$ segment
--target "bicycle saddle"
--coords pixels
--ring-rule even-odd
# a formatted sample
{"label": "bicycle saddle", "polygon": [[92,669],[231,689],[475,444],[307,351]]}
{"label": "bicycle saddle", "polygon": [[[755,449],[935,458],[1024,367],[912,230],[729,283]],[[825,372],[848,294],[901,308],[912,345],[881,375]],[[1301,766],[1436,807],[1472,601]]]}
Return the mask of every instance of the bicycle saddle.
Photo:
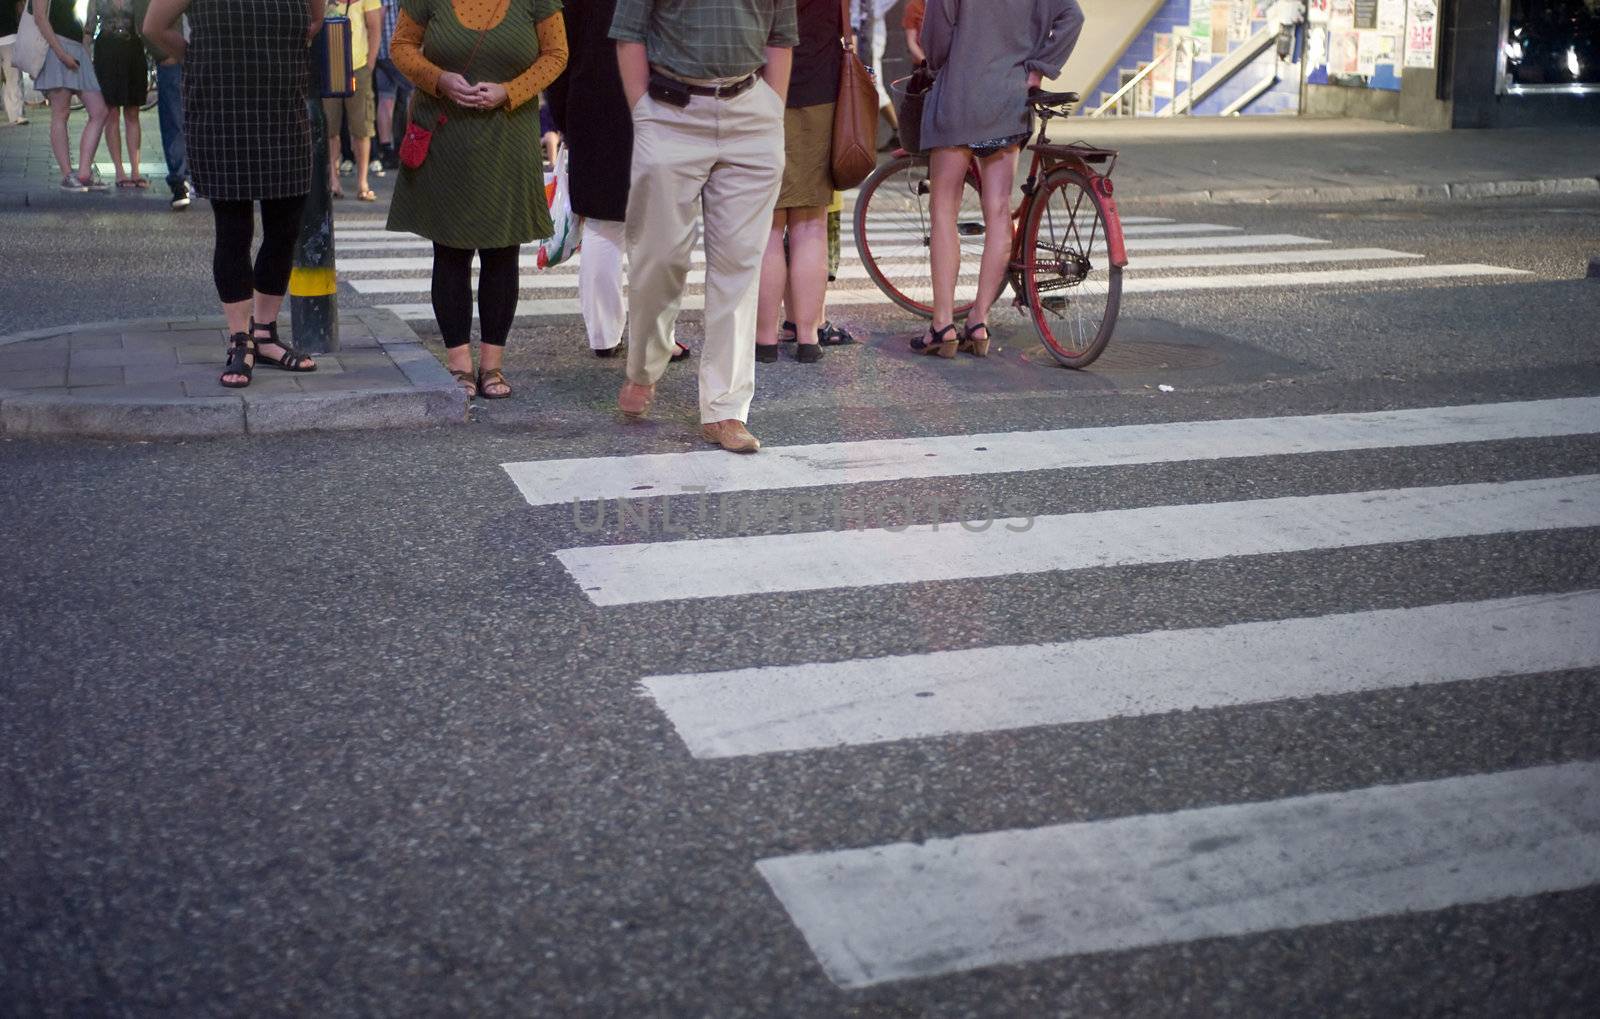
{"label": "bicycle saddle", "polygon": [[1036,89],[1029,92],[1029,101],[1036,105],[1052,107],[1077,104],[1081,98],[1078,92],[1065,92],[1055,93]]}

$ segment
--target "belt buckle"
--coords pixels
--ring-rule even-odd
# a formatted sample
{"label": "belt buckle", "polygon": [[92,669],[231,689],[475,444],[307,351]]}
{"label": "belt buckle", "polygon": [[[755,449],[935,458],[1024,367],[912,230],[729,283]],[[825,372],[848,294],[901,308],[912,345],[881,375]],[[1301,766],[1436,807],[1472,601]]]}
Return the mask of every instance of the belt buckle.
{"label": "belt buckle", "polygon": [[719,86],[716,88],[716,98],[723,99],[731,98],[739,94],[750,81],[750,76],[736,82]]}

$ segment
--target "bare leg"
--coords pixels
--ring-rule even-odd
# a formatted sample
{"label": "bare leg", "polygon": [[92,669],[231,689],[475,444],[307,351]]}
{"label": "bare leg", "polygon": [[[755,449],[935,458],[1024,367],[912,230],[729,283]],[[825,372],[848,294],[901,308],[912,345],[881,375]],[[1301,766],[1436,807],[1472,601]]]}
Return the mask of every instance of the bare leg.
{"label": "bare leg", "polygon": [[358,194],[364,193],[370,190],[369,183],[369,169],[372,141],[370,137],[354,138],[352,143],[357,171],[357,190]]}
{"label": "bare leg", "polygon": [[63,178],[73,173],[68,137],[68,120],[70,113],[71,93],[64,89],[52,89],[47,94],[51,112],[50,133],[51,148],[60,168]]}
{"label": "bare leg", "polygon": [[818,332],[822,323],[827,284],[827,210],[825,206],[789,209],[789,276],[793,298],[789,311],[795,323],[798,343],[818,343]]}
{"label": "bare leg", "polygon": [[82,97],[88,118],[81,137],[79,151],[79,180],[86,182],[92,179],[94,161],[109,114],[109,110],[100,92],[83,92]]}
{"label": "bare leg", "polygon": [[968,317],[968,323],[987,323],[990,309],[1003,288],[1010,262],[1013,239],[1010,199],[1018,161],[1018,148],[1012,147],[980,161],[981,199],[985,223],[985,237],[976,299]]}
{"label": "bare leg", "polygon": [[[930,157],[931,181],[930,211],[931,227],[931,268],[933,288],[933,305],[932,326],[934,331],[953,324],[955,289],[960,270],[961,252],[957,221],[966,173],[971,160],[970,150],[964,147],[935,148]],[[1010,184],[1008,180],[1006,190],[1008,196]]]}
{"label": "bare leg", "polygon": [[114,115],[108,118],[104,133],[105,143],[115,168],[115,180],[120,183],[126,178],[121,146],[120,125],[118,118]]}
{"label": "bare leg", "polygon": [[780,311],[779,306],[783,300],[788,274],[788,268],[784,248],[784,235],[790,209],[774,210],[768,243],[763,256],[758,295],[758,310],[756,328],[756,343],[761,346],[769,346],[778,344],[777,331]]}
{"label": "bare leg", "polygon": [[131,177],[137,180],[140,176],[140,149],[142,142],[142,129],[140,121],[140,108],[135,105],[123,108],[124,130],[128,145],[128,159]]}

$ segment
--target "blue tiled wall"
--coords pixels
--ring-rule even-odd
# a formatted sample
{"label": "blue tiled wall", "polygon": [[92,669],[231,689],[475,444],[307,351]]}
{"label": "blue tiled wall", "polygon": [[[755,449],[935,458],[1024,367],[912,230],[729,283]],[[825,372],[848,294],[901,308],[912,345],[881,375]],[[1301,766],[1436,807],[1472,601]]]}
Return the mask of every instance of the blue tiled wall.
{"label": "blue tiled wall", "polygon": [[[1086,98],[1085,109],[1092,109],[1120,87],[1122,71],[1136,71],[1139,65],[1153,59],[1155,36],[1189,24],[1191,5],[1190,0],[1167,0],[1135,38],[1110,72]],[[1275,56],[1270,49],[1195,107],[1195,115],[1217,115],[1231,102],[1254,87],[1272,71]],[[1298,107],[1298,86],[1299,64],[1285,65],[1284,77],[1242,112],[1247,115],[1295,113]],[[1198,79],[1215,64],[1211,57],[1196,57],[1193,77]],[[1154,100],[1156,113],[1165,108],[1171,100],[1159,97]],[[1251,28],[1257,32],[1265,23],[1257,20]]]}

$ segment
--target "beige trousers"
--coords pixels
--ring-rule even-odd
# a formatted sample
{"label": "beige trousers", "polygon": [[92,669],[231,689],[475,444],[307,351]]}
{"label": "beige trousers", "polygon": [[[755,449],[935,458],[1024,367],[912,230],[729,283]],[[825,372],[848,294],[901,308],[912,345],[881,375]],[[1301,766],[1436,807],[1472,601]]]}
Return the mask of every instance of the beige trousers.
{"label": "beige trousers", "polygon": [[747,420],[754,389],[754,341],[760,267],[784,166],[783,101],[760,79],[753,87],[731,99],[694,96],[684,109],[644,96],[633,110],[634,138],[630,196],[627,213],[629,345],[627,375],[636,384],[654,384],[665,371],[673,350],[673,331],[684,293],[694,243],[696,218],[702,217],[706,255],[705,342],[698,361],[701,421]]}

